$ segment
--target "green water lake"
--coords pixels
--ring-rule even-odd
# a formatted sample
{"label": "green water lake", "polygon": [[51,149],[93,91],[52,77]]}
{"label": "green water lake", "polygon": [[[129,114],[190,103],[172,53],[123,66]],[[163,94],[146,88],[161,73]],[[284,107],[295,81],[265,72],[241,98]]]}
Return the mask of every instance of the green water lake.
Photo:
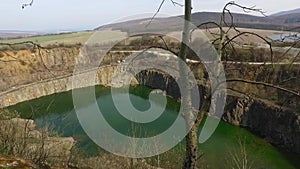
{"label": "green water lake", "polygon": [[[212,137],[206,142],[199,145],[201,150],[204,154],[203,159],[209,168],[229,168],[232,160],[232,156],[240,154],[241,147],[239,143],[241,142],[245,147],[249,161],[253,164],[253,168],[280,169],[300,169],[300,156],[292,153],[285,152],[273,146],[263,139],[253,134],[245,129],[230,125],[224,122],[221,122]],[[79,124],[74,108],[72,98],[72,91],[62,93],[43,97],[38,99],[21,103],[8,108],[19,111],[22,118],[27,118],[34,119],[39,127],[47,126],[57,133],[62,136],[72,136],[78,141],[78,148],[90,156],[96,155],[104,151],[89,139]],[[99,107],[105,118],[114,129],[126,135],[130,135],[130,131],[132,123],[119,114],[117,110],[114,106],[109,88],[97,86],[95,90]],[[166,130],[173,123],[177,116],[180,104],[169,98],[168,99],[167,107],[162,115],[156,120],[150,123],[144,124],[139,124],[141,128],[147,130],[148,136],[158,134]],[[131,88],[130,98],[133,105],[139,110],[144,111],[151,107],[147,97],[151,89],[142,86]],[[184,155],[183,142],[179,145],[173,149],[178,149],[178,156]],[[124,93],[120,92],[119,94],[121,97]],[[161,106],[158,102],[155,106]]]}

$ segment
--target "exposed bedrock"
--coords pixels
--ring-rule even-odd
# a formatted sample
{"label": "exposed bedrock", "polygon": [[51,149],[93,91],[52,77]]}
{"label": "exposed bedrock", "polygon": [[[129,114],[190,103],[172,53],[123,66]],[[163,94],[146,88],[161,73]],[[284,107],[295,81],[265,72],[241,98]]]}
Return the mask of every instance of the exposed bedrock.
{"label": "exposed bedrock", "polygon": [[[300,153],[300,115],[296,111],[298,110],[292,109],[282,108],[278,106],[259,99],[252,99],[248,97],[243,97],[236,95],[234,96],[229,94],[227,97],[227,102],[223,116],[223,120],[233,125],[240,126],[248,129],[254,133],[264,138],[273,144],[281,147],[293,152]],[[176,99],[180,98],[180,93],[174,79],[157,71],[144,71],[138,75],[137,79],[139,83],[152,88],[158,89],[165,90],[168,95]],[[200,89],[200,93],[204,90]]]}
{"label": "exposed bedrock", "polygon": [[242,98],[234,96],[228,96],[226,108],[223,120],[231,124],[244,127],[248,129],[254,133],[264,138],[273,144],[286,149],[293,152],[300,153],[300,117],[295,110],[291,110],[267,103],[258,99],[251,99],[248,97]]}
{"label": "exposed bedrock", "polygon": [[[30,100],[53,94],[72,90],[73,77],[71,75],[76,61],[79,50],[76,48],[70,48],[66,49],[54,49],[44,55],[43,62],[34,54],[24,51],[18,51],[17,54],[22,61],[14,61],[10,64],[4,64],[0,65],[0,72],[4,75],[0,79],[0,91],[4,91],[0,95],[0,108],[14,105],[21,102]],[[238,95],[228,95],[226,109],[223,118],[223,120],[231,124],[244,127],[264,138],[270,142],[276,145],[300,154],[300,116],[299,109],[295,108],[288,109],[277,106],[272,103],[258,99],[252,99]],[[133,83],[147,86],[151,88],[164,90],[166,94],[177,100],[180,98],[180,92],[175,79],[163,72],[152,70],[146,70],[137,74]],[[77,87],[87,87],[93,85],[118,86],[127,78],[121,75],[117,77],[120,84],[112,84],[112,78],[115,71],[120,71],[116,74],[122,74],[123,69],[117,69],[116,65],[112,66],[108,65],[97,70],[94,84],[86,83],[86,79],[92,72],[87,71],[80,73],[81,77]],[[243,87],[253,91],[257,90],[260,94],[265,95],[265,93],[276,93],[276,91],[265,90],[261,88],[255,88],[252,86],[247,85]],[[196,65],[191,65],[193,71],[197,80],[207,75],[200,72]],[[56,75],[54,79],[52,75],[45,67],[49,68]],[[295,99],[294,105],[298,106],[299,100]],[[298,82],[293,82],[294,87],[297,87]],[[11,59],[7,55],[1,57]],[[233,86],[239,90],[241,86]],[[200,88],[200,95],[204,90]],[[36,62],[38,64],[31,65]]]}

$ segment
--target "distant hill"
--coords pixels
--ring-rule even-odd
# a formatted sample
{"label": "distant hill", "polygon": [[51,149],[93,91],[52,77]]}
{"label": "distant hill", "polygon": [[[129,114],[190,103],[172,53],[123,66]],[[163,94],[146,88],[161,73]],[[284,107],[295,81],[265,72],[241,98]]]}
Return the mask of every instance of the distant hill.
{"label": "distant hill", "polygon": [[292,10],[284,11],[277,13],[276,13],[271,16],[279,16],[291,14],[300,13],[300,8]]}
{"label": "distant hill", "polygon": [[26,31],[10,30],[0,30],[0,39],[6,39],[17,38],[28,37],[42,35],[46,34],[47,33],[39,32]]}
{"label": "distant hill", "polygon": [[[244,14],[233,13],[234,22],[237,27],[248,28],[260,29],[277,30],[289,30],[296,27],[300,27],[300,13],[296,13],[296,9],[294,12],[288,12],[288,14],[273,15],[265,17],[263,16],[256,16]],[[119,30],[124,31],[129,33],[134,32],[140,32],[145,30],[145,26],[149,23],[150,18],[146,18],[144,19],[134,20],[121,23],[112,24],[106,25],[96,28],[96,29],[107,28]],[[179,23],[183,16],[176,16],[178,17],[161,18],[157,18],[152,22],[160,21],[161,24],[156,26],[150,25],[147,27],[148,31],[151,30],[162,31],[162,32],[166,30],[170,31],[183,30],[179,25],[184,25]],[[192,14],[192,22],[196,25],[206,22],[210,21],[218,23],[220,22],[221,13],[211,12],[200,12]],[[230,17],[228,14],[225,21],[230,22]]]}
{"label": "distant hill", "polygon": [[288,14],[276,16],[271,16],[270,18],[274,20],[274,24],[275,23],[283,25],[283,28],[284,26],[286,30],[292,30],[294,28],[298,27],[298,33],[300,30],[299,31],[300,21],[300,13],[290,13],[292,14]]}
{"label": "distant hill", "polygon": [[73,33],[70,31],[50,31],[44,32],[32,31],[28,31],[10,30],[0,30],[0,40],[15,39],[24,38],[35,37],[45,35],[57,35],[62,34]]}

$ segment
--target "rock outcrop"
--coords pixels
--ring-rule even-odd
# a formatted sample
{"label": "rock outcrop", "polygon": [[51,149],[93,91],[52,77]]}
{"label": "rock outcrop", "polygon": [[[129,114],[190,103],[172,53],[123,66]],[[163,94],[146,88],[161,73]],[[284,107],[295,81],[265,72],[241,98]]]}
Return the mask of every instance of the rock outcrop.
{"label": "rock outcrop", "polygon": [[[222,119],[227,122],[233,125],[243,127],[258,135],[267,140],[271,143],[275,145],[296,153],[300,153],[300,113],[295,109],[289,109],[275,105],[265,100],[258,99],[254,99],[249,97],[242,97],[238,95],[230,95],[230,93],[227,97],[227,102],[224,114]],[[147,86],[151,88],[164,90],[170,96],[176,99],[180,99],[180,93],[177,85],[174,79],[169,76],[162,73],[158,71],[142,71],[137,77],[138,82],[143,85]],[[200,88],[200,94],[202,91]]]}
{"label": "rock outcrop", "polygon": [[[14,60],[8,55],[0,56],[1,58],[14,63],[5,65],[4,63],[0,63],[0,72],[3,76],[0,80],[0,91],[5,91],[0,94],[0,108],[10,106],[25,101],[35,99],[40,97],[71,90],[73,81],[72,72],[80,49],[76,48],[62,48],[52,49],[50,52],[44,53],[43,58],[39,58],[36,52],[31,53],[28,51],[17,51],[14,55],[11,51],[9,54],[18,56],[18,60]],[[272,143],[285,148],[294,152],[300,153],[300,123],[299,125],[300,114],[296,109],[290,110],[278,107],[258,99],[242,98],[238,96],[228,96],[226,111],[223,118],[225,121],[234,125],[245,127],[270,141]],[[153,70],[141,71],[136,76],[136,82],[143,85],[156,89],[160,89],[166,91],[167,95],[171,96],[177,100],[181,97],[175,79],[163,72]],[[80,73],[81,79],[77,86],[79,88],[94,85],[112,86],[111,81],[115,71],[124,71],[121,69],[117,69],[115,65],[108,65],[97,69],[95,82],[86,84],[86,80],[93,72],[88,71]],[[244,86],[229,86],[239,90],[246,86],[248,90],[260,92],[260,94],[270,97],[271,93],[277,93],[273,89],[271,92],[265,89],[246,85]],[[194,64],[192,68],[197,80],[207,75],[200,71],[199,65]],[[290,82],[292,87],[299,86],[297,82]],[[279,72],[278,79],[287,75]],[[53,76],[45,67],[49,68],[55,76],[53,79]],[[91,58],[87,64],[92,64],[93,60]],[[278,94],[273,99],[283,96]],[[298,103],[294,97],[295,107]],[[106,61],[112,61],[113,56]],[[125,77],[119,77],[121,82]],[[243,70],[246,72],[251,72],[254,70],[248,69],[252,71]],[[242,77],[247,75],[239,74]],[[242,68],[246,69],[248,67],[244,66]],[[265,77],[263,73],[261,77]]]}
{"label": "rock outcrop", "polygon": [[79,53],[79,47],[59,47],[46,50],[37,51],[27,50],[21,50],[0,52],[0,57],[3,62],[0,62],[0,71],[1,75],[0,80],[0,92],[8,90],[16,86],[18,86],[31,83],[53,78],[53,77],[60,76],[73,73],[72,72],[75,64],[75,60]]}
{"label": "rock outcrop", "polygon": [[223,117],[223,120],[231,124],[238,126],[244,127],[264,138],[273,144],[289,150],[293,152],[300,153],[300,116],[295,110],[291,110],[277,106],[262,100],[256,99],[252,99],[248,97],[243,98],[235,96],[228,96],[228,103],[226,107],[225,113]]}

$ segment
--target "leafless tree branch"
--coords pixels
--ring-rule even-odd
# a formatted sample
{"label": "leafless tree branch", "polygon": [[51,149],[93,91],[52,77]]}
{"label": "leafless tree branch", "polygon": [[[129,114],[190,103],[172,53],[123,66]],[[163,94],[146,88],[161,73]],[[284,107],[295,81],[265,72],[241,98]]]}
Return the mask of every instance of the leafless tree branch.
{"label": "leafless tree branch", "polygon": [[228,10],[228,7],[233,6],[235,6],[239,8],[244,9],[242,10],[246,13],[255,12],[257,12],[265,16],[266,16],[265,13],[266,12],[261,9],[256,8],[256,6],[248,7],[240,5],[236,3],[234,2],[236,1],[232,1],[228,3],[227,3],[223,9],[223,11]]}
{"label": "leafless tree branch", "polygon": [[156,12],[152,17],[149,22],[145,27],[148,27],[152,22],[156,16],[160,11],[162,7],[166,0],[162,0],[162,1],[159,6]]}
{"label": "leafless tree branch", "polygon": [[247,35],[247,34],[255,36],[261,39],[268,44],[270,50],[271,62],[273,62],[273,52],[272,45],[268,40],[261,36],[255,33],[251,32],[242,32],[238,34],[231,38],[225,43],[224,44],[222,49],[225,49],[226,46],[232,42],[237,38],[242,36],[243,35]]}
{"label": "leafless tree branch", "polygon": [[249,80],[243,79],[228,79],[225,81],[229,83],[232,82],[239,82],[251,84],[258,85],[262,85],[262,86],[274,88],[285,92],[288,93],[295,95],[295,96],[300,97],[300,91],[296,91],[292,90],[282,87],[272,84],[263,82]]}
{"label": "leafless tree branch", "polygon": [[26,8],[28,6],[32,6],[34,1],[35,0],[31,0],[29,3],[25,3],[22,5],[22,9]]}
{"label": "leafless tree branch", "polygon": [[[223,32],[223,30],[220,25],[215,22],[207,22],[203,23],[197,26],[196,28],[192,29],[190,36],[190,41],[192,38],[192,36],[193,32],[197,30],[198,29],[203,28],[201,27],[205,26],[206,30],[210,32],[210,34],[212,34],[215,38],[215,34],[213,33],[209,30],[208,25],[213,25],[219,28],[221,32],[222,30]],[[220,35],[218,34],[216,34],[216,35]]]}
{"label": "leafless tree branch", "polygon": [[184,7],[184,5],[177,2],[173,0],[170,0],[175,7],[176,5],[182,7]]}
{"label": "leafless tree branch", "polygon": [[[148,23],[145,27],[148,27],[152,22],[157,15],[160,11],[163,5],[166,1],[167,0],[162,0],[162,1],[159,6],[156,12],[152,17]],[[182,7],[183,7],[185,6],[173,0],[170,0],[173,5],[176,6],[176,5]]]}

